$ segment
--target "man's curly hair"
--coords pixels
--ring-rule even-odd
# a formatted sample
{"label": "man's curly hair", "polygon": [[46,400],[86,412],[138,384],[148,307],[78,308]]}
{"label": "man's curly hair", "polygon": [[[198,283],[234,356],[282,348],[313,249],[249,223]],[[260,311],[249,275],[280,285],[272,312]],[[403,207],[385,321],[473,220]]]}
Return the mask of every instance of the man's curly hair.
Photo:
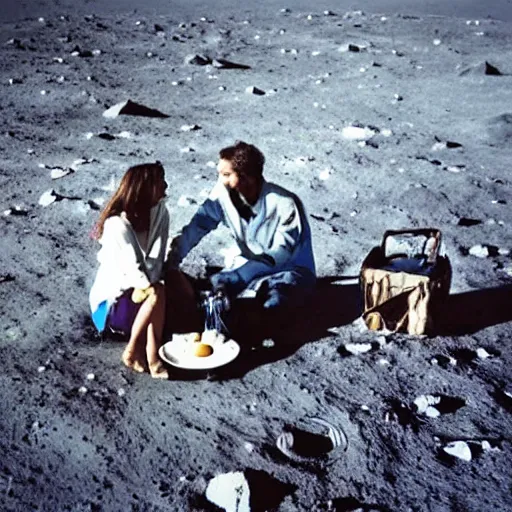
{"label": "man's curly hair", "polygon": [[234,170],[239,176],[246,176],[261,179],[263,175],[263,169],[265,161],[265,157],[261,151],[253,145],[240,141],[236,141],[234,145],[222,149],[219,153],[221,159],[229,160]]}

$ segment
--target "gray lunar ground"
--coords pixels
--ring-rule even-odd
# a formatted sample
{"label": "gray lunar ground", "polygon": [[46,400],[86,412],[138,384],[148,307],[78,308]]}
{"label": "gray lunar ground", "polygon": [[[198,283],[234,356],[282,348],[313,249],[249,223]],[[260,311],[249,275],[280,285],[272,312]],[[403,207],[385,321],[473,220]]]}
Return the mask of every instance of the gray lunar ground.
{"label": "gray lunar ground", "polygon": [[[180,8],[96,10],[97,4],[24,6],[24,15],[1,22],[0,107],[3,120],[0,139],[0,330],[1,336],[0,509],[7,511],[236,511],[236,499],[223,490],[226,505],[209,503],[205,493],[210,481],[222,473],[242,472],[249,485],[251,511],[512,511],[511,257],[512,27],[510,19],[468,17],[464,9],[441,16],[402,8],[340,6],[276,4],[252,14],[249,6],[233,9],[221,2]],[[293,325],[246,357],[212,373],[174,373],[170,381],[156,381],[125,369],[120,360],[123,344],[98,338],[89,318],[87,295],[96,269],[97,243],[89,236],[101,208],[130,164],[159,160],[165,165],[173,234],[186,223],[215,182],[218,150],[238,139],[257,144],[267,157],[265,176],[299,194],[308,209],[320,281],[310,313],[300,312]],[[359,267],[387,229],[439,227],[453,270],[452,288],[439,329],[431,338],[366,331],[360,327]],[[348,447],[295,461],[279,452],[275,441],[284,430],[302,425],[313,417],[324,419],[346,435]],[[230,241],[221,229],[207,237],[185,260],[183,270],[202,277],[207,266],[222,265],[221,251]],[[108,108],[128,100],[156,109],[169,117],[102,116]],[[244,65],[250,69],[218,67],[218,58]],[[245,490],[239,487],[239,511],[247,510]],[[461,458],[449,453],[462,446]],[[352,347],[370,350],[352,355]]]}

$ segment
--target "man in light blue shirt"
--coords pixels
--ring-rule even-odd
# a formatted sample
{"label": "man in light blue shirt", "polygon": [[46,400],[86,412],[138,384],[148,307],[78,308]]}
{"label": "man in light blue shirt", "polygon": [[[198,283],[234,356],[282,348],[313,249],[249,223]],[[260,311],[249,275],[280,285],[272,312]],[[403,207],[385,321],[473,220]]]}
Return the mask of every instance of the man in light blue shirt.
{"label": "man in light blue shirt", "polygon": [[211,277],[214,290],[223,288],[232,297],[255,297],[265,310],[271,310],[283,306],[293,306],[303,301],[315,286],[316,274],[310,228],[302,202],[295,194],[275,184],[268,182],[263,178],[264,156],[258,148],[243,141],[221,150],[218,168],[219,179],[206,200],[200,207],[190,222],[173,241],[170,260],[176,266],[202,238],[221,223],[228,227],[236,243],[236,252],[223,270]]}

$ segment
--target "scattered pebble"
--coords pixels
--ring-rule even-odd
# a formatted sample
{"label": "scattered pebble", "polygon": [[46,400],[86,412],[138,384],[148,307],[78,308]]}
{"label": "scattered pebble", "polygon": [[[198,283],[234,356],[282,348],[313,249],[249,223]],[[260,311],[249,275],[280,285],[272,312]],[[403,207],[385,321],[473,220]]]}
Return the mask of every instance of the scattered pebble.
{"label": "scattered pebble", "polygon": [[46,207],[53,203],[58,199],[58,194],[57,196],[56,192],[52,189],[45,191],[40,197],[38,202],[40,206]]}
{"label": "scattered pebble", "polygon": [[201,129],[201,126],[200,126],[196,124],[191,124],[193,125],[182,125],[180,129],[180,130],[185,132],[196,131]]}
{"label": "scattered pebble", "polygon": [[117,392],[118,396],[121,397],[125,396],[126,392],[124,389],[125,388],[119,388]]}
{"label": "scattered pebble", "polygon": [[319,174],[319,179],[323,181],[324,181],[328,180],[333,173],[332,169],[327,168],[327,169],[322,170]]}
{"label": "scattered pebble", "polygon": [[254,86],[250,86],[245,89],[245,92],[249,94],[260,95],[260,96],[265,95],[265,91]]}
{"label": "scattered pebble", "polygon": [[435,418],[440,416],[440,411],[434,407],[436,405],[440,403],[441,399],[439,396],[425,395],[421,395],[414,400],[415,406],[416,404],[417,412],[431,418]]}
{"label": "scattered pebble", "polygon": [[93,373],[89,373],[88,375],[87,373],[86,379],[90,381],[91,381],[95,380],[95,374]]}
{"label": "scattered pebble", "polygon": [[476,257],[481,258],[486,258],[490,255],[488,247],[478,244],[480,245],[475,245],[470,248],[469,250],[469,254]]}
{"label": "scattered pebble", "polygon": [[358,355],[361,354],[366,353],[372,350],[372,344],[370,343],[348,343],[344,345],[345,350],[350,353],[354,355]]}
{"label": "scattered pebble", "polygon": [[197,201],[193,198],[185,195],[181,195],[177,202],[177,205],[181,207],[187,207],[197,203]]}
{"label": "scattered pebble", "polygon": [[481,347],[476,349],[477,358],[485,360],[486,359],[492,357],[492,355],[483,348]]}
{"label": "scattered pebble", "polygon": [[262,342],[262,347],[267,348],[272,348],[275,346],[275,342],[271,339],[270,338],[268,339],[264,339]]}
{"label": "scattered pebble", "polygon": [[376,134],[376,131],[368,127],[348,126],[343,128],[341,133],[342,137],[348,140],[354,140],[352,141],[361,140],[368,140]]}
{"label": "scattered pebble", "polygon": [[443,447],[443,451],[452,456],[468,462],[472,460],[472,455],[471,450],[468,444],[464,441],[454,441],[449,443]]}
{"label": "scattered pebble", "polygon": [[251,453],[253,452],[255,447],[254,446],[253,444],[249,442],[245,442],[244,445],[245,450],[249,453]]}
{"label": "scattered pebble", "polygon": [[4,210],[3,215],[7,216],[11,215],[16,216],[24,216],[28,215],[29,211],[29,210],[22,206],[16,205]]}
{"label": "scattered pebble", "polygon": [[89,391],[88,390],[85,386],[81,386],[78,390],[79,393],[81,394],[85,394]]}
{"label": "scattered pebble", "polygon": [[39,374],[40,373],[43,373],[46,369],[46,367],[42,365],[40,366],[39,366],[37,370]]}

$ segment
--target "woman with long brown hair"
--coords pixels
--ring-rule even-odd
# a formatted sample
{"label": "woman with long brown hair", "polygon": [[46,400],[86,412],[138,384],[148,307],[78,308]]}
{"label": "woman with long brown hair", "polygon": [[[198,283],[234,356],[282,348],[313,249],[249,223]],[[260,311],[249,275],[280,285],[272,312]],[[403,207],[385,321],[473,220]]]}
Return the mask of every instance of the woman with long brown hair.
{"label": "woman with long brown hair", "polygon": [[93,321],[100,332],[107,330],[124,334],[130,338],[122,356],[125,365],[139,372],[149,371],[153,378],[168,378],[168,373],[158,356],[158,350],[162,342],[166,305],[164,277],[169,231],[169,215],[164,199],[167,186],[162,165],[158,162],[138,165],[129,168],[123,177],[118,188],[101,213],[94,234],[101,246],[98,255],[99,267],[89,297]]}

